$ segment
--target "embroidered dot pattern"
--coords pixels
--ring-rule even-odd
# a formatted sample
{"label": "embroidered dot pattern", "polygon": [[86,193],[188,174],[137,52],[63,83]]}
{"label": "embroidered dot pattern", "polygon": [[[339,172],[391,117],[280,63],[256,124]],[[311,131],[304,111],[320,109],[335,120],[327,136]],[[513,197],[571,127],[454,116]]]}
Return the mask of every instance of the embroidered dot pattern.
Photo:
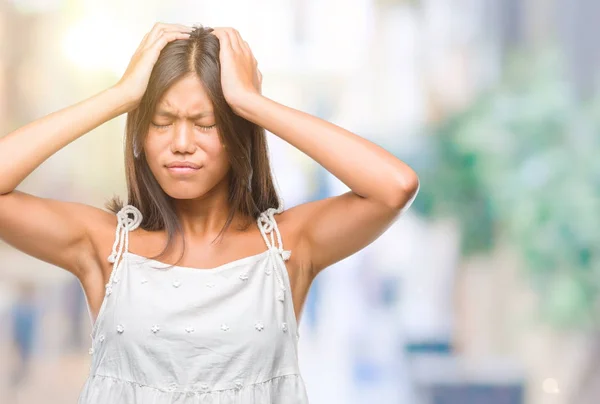
{"label": "embroidered dot pattern", "polygon": [[[110,295],[113,291],[111,284],[117,284],[121,278],[114,272],[122,257],[121,251],[128,252],[128,232],[138,227],[141,222],[141,215],[137,209],[131,207],[130,211],[123,214],[119,213],[119,224],[113,252],[109,258],[110,262],[114,264],[110,279],[106,286],[106,296]],[[279,209],[270,209],[261,215],[258,220],[262,235],[269,248],[269,253],[278,253],[284,261],[289,260],[291,252],[282,248],[281,238],[273,217],[274,213],[280,213]],[[266,276],[274,275],[280,289],[276,291],[275,299],[284,303],[286,289],[279,266],[272,260],[263,271]],[[207,384],[201,384],[196,387],[195,395],[208,392],[210,388]],[[179,387],[175,382],[168,385],[163,385],[163,389],[169,391],[176,391]],[[266,328],[262,321],[258,321],[253,324],[256,331],[261,332]],[[289,331],[288,323],[281,321],[279,328],[284,334]],[[170,284],[175,289],[182,287],[181,279],[174,279]],[[158,323],[149,327],[152,334],[157,334],[161,329]],[[195,332],[195,327],[190,324],[182,330],[189,334]],[[236,380],[234,385],[237,390],[243,389],[244,385],[242,380]],[[245,281],[249,279],[248,271],[238,275],[240,281]],[[121,334],[126,330],[122,323],[116,326],[116,333]],[[230,330],[228,323],[223,323],[219,326],[221,331],[226,332]],[[205,282],[205,288],[213,288],[217,285],[213,282]],[[105,335],[98,335],[97,341],[101,343],[105,341]],[[147,284],[149,279],[143,278],[138,281],[142,284]],[[94,346],[89,349],[89,355],[94,354]],[[274,245],[276,235],[279,246]],[[265,235],[270,233],[270,241]],[[116,248],[121,243],[118,253]],[[132,219],[128,214],[134,214]],[[296,333],[296,339],[300,334]]]}

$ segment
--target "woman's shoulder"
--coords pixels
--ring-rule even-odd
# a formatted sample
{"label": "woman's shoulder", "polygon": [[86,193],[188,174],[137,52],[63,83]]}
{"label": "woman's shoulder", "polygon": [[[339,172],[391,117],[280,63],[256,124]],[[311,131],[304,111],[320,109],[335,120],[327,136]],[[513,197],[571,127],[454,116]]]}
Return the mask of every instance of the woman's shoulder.
{"label": "woman's shoulder", "polygon": [[114,243],[118,227],[123,221],[122,216],[130,216],[127,212],[131,209],[131,205],[126,205],[116,212],[112,211],[84,205],[79,208],[81,213],[85,218],[86,224],[94,252],[94,255],[105,261],[110,254],[112,247]]}

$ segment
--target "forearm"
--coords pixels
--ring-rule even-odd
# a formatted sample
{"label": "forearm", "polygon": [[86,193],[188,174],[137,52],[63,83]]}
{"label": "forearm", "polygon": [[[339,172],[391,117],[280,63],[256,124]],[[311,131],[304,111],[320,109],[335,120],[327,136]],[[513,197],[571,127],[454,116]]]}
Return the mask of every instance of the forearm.
{"label": "forearm", "polygon": [[81,102],[45,116],[22,127],[0,139],[0,195],[12,192],[24,179],[48,158],[67,145],[103,123],[125,112],[131,107],[131,103],[117,87],[113,87]]}
{"label": "forearm", "polygon": [[240,115],[273,133],[305,153],[342,181],[355,193],[366,198],[371,198],[391,207],[401,207],[413,196],[418,187],[418,178],[412,169],[406,164],[381,147],[359,136],[331,123],[297,110],[287,107],[262,96],[258,95],[246,100],[236,111]]}

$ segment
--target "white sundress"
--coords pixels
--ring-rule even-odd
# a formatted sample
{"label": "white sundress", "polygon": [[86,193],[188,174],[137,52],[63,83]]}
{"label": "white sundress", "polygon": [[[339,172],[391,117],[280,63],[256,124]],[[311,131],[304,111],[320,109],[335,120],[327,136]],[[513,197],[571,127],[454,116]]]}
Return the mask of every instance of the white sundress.
{"label": "white sundress", "polygon": [[267,247],[267,251],[230,262],[212,269],[203,269],[172,266],[128,252],[129,232],[135,230],[143,220],[140,211],[128,204],[117,214],[118,223],[113,251],[109,259],[113,266],[99,313],[92,330],[91,365],[90,374],[80,395],[79,404],[276,404],[303,404],[308,402],[304,382],[299,372],[297,346],[298,332],[285,262],[292,252],[283,249],[281,238],[274,215],[282,210],[271,208],[261,214],[257,222]]}

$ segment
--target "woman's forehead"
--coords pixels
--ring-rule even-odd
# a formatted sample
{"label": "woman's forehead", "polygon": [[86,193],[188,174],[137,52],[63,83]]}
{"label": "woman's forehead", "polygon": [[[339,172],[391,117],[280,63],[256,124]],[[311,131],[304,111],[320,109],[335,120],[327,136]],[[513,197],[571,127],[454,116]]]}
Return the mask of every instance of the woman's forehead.
{"label": "woman's forehead", "polygon": [[213,107],[209,96],[197,75],[188,75],[179,80],[170,87],[162,96],[156,107],[156,112],[161,111],[165,111],[175,115],[192,115],[209,112],[212,113]]}

